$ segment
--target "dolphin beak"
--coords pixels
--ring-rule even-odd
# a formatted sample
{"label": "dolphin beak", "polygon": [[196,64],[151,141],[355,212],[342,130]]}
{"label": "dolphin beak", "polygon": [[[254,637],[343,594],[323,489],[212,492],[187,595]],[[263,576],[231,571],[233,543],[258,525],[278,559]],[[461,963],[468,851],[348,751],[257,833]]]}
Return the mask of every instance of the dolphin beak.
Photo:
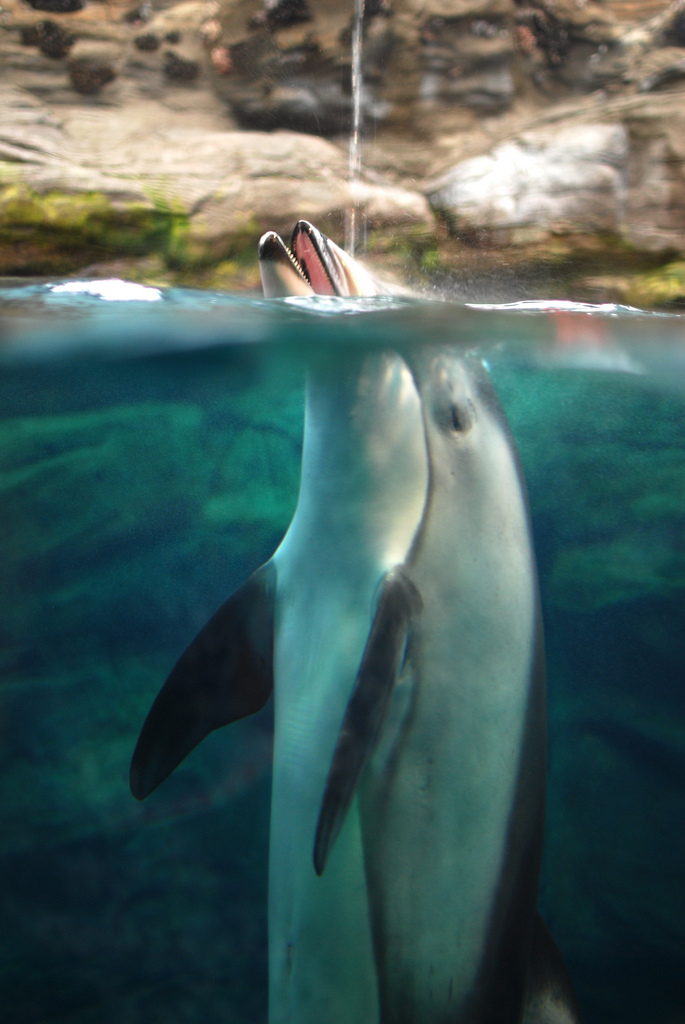
{"label": "dolphin beak", "polygon": [[263,288],[265,297],[280,297],[296,295],[367,296],[378,294],[378,288],[372,278],[362,267],[309,222],[301,220],[295,225],[289,249],[275,231],[267,232],[260,241],[258,251]]}
{"label": "dolphin beak", "polygon": [[314,291],[304,275],[299,264],[278,234],[270,230],[259,239],[258,254],[264,296],[270,298],[292,296],[313,295]]}

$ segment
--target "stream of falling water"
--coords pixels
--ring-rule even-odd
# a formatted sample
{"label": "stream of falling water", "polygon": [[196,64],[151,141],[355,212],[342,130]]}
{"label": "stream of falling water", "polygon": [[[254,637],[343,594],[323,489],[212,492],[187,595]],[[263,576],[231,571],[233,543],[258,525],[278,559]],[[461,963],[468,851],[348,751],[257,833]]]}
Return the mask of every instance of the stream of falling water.
{"label": "stream of falling water", "polygon": [[[363,21],[365,0],[355,0],[355,5],[352,38],[352,93],[353,111],[349,155],[349,179],[351,186],[360,179],[361,166],[362,93],[363,89],[362,60]],[[347,213],[345,231],[345,250],[354,257],[356,243],[358,212],[354,199]]]}

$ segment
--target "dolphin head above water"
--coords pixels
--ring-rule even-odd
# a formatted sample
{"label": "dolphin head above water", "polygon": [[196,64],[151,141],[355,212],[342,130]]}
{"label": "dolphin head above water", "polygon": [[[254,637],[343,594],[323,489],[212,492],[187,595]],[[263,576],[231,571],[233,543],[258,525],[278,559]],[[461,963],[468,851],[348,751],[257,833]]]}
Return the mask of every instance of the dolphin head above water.
{"label": "dolphin head above water", "polygon": [[316,294],[342,297],[375,295],[384,290],[357,260],[353,259],[309,222],[301,220],[295,224],[289,248],[275,231],[270,231],[263,235],[259,243],[258,252],[264,295],[268,298],[292,296],[304,296]]}

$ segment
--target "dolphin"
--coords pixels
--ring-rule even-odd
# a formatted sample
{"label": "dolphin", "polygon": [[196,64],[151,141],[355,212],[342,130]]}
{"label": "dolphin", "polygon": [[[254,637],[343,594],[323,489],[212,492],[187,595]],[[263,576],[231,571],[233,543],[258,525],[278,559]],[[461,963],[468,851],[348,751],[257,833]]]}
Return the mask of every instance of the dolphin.
{"label": "dolphin", "polygon": [[[221,608],[183,654],[150,710],[133,757],[130,788],[139,799],[150,793],[209,731],[260,709],[274,690],[275,724],[269,879],[269,1024],[578,1024],[580,1018],[571,983],[560,953],[535,909],[544,817],[546,725],[542,626],[525,488],[512,438],[484,369],[475,359],[431,347],[404,356],[391,352],[316,361],[308,376],[301,491],[293,521],[278,551]],[[298,222],[289,248],[271,231],[260,242],[260,267],[266,296],[378,294],[376,280],[310,224]]]}
{"label": "dolphin", "polygon": [[318,294],[342,297],[349,296],[370,296],[386,293],[388,289],[385,284],[375,277],[358,261],[354,260],[331,240],[307,221],[301,220],[296,224],[292,234],[290,249],[286,246],[278,234],[272,231],[265,233],[259,242],[259,262],[264,295],[269,298]]}
{"label": "dolphin", "polygon": [[[277,552],[231,596],[183,653],[157,697],[144,724],[132,760],[130,778],[133,795],[144,799],[210,731],[259,710],[274,692],[275,716],[269,866],[269,1024],[379,1024],[378,988],[357,800],[352,801],[323,878],[317,877],[312,862],[312,845],[329,765],[371,625],[378,584],[394,566],[404,562],[422,517],[428,486],[428,463],[420,400],[414,379],[402,357],[393,352],[331,354],[324,351],[308,370],[300,494],[292,522]],[[294,229],[290,250],[273,231],[262,238],[259,252],[265,295],[324,293],[344,296],[367,293],[373,287],[366,272],[311,225],[301,221]]]}
{"label": "dolphin", "polygon": [[316,872],[321,874],[353,797],[357,793],[378,981],[381,1024],[569,1024],[580,1020],[573,988],[561,956],[536,909],[545,801],[546,751],[545,679],[542,622],[525,486],[510,429],[480,360],[429,347],[409,357],[421,400],[429,463],[429,489],[423,517],[407,559],[388,573],[380,586],[376,613],[336,746],[317,827],[314,854]]}

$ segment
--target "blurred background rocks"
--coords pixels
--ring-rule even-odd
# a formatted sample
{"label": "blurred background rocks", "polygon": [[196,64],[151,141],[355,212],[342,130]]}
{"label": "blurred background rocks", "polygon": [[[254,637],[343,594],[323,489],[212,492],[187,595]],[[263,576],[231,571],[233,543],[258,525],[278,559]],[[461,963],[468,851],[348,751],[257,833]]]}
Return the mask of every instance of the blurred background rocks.
{"label": "blurred background rocks", "polygon": [[[363,50],[363,180],[354,197],[366,196],[364,247],[377,264],[418,285],[478,299],[556,295],[677,305],[685,295],[677,272],[685,247],[685,4],[635,0],[369,0],[365,7]],[[119,265],[131,276],[148,280],[151,258],[159,279],[235,288],[259,286],[254,249],[259,232],[306,215],[339,239],[351,199],[346,164],[352,107],[351,86],[352,8],[333,0],[189,0],[174,4],[57,0],[2,0],[0,11],[0,225],[14,244],[1,252],[0,273],[79,272]],[[90,215],[61,222],[54,205],[71,210],[77,196],[80,209],[96,200],[101,213],[95,239]],[[221,153],[237,146],[242,155],[228,176]],[[283,132],[290,133],[291,164],[282,163]],[[284,178],[291,182],[286,203],[281,196]],[[200,150],[203,166],[188,170]],[[211,181],[210,194],[197,183]]]}

